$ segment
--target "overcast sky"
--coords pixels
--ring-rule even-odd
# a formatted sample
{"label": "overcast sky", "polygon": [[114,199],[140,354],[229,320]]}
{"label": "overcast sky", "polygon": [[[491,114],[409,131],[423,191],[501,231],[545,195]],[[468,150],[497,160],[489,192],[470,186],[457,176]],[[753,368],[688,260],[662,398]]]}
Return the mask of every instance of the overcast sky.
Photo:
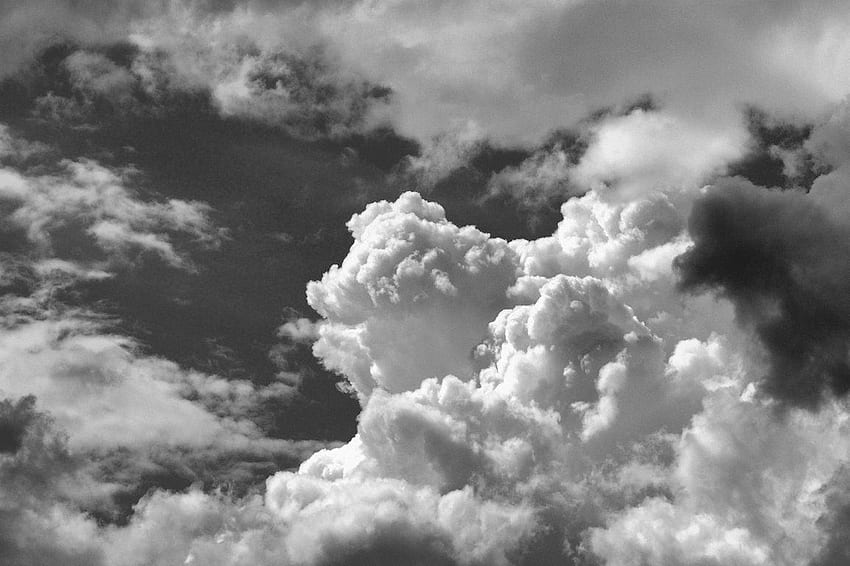
{"label": "overcast sky", "polygon": [[11,566],[844,566],[850,562],[850,95],[850,4],[837,0],[526,0],[277,0],[0,0],[0,564]]}

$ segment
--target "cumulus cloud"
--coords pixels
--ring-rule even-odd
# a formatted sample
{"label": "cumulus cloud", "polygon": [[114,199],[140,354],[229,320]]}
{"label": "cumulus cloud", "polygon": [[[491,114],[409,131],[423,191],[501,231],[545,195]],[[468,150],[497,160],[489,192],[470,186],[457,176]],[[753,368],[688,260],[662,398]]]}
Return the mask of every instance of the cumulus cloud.
{"label": "cumulus cloud", "polygon": [[[362,406],[355,438],[343,446],[317,451],[297,468],[270,476],[263,497],[251,492],[242,497],[193,489],[180,493],[154,492],[141,500],[124,526],[97,527],[79,517],[92,540],[87,547],[109,565],[131,555],[136,562],[345,564],[349,563],[526,564],[554,563],[797,564],[838,555],[842,500],[826,486],[835,485],[847,456],[842,401],[824,399],[816,412],[792,407],[780,420],[758,377],[765,368],[727,312],[677,289],[673,258],[692,243],[679,265],[705,242],[694,228],[705,200],[722,187],[700,192],[691,181],[622,191],[600,185],[562,205],[563,220],[552,237],[508,242],[448,221],[444,208],[413,193],[369,205],[347,223],[354,242],[345,260],[308,287],[308,299],[322,320],[292,317],[278,332],[291,343],[313,343],[316,356],[347,380]],[[193,452],[224,454],[238,445],[243,454],[275,442],[261,437],[247,417],[256,398],[272,392],[179,369],[165,360],[139,356],[121,336],[68,329],[49,339],[37,332],[58,322],[34,321],[6,331],[9,360],[44,369],[44,382],[87,380],[86,392],[109,388],[119,400],[131,383],[143,388],[165,422],[149,440],[111,425],[104,439],[136,449],[163,436]],[[86,405],[87,418],[79,419],[44,388],[34,391],[69,433],[69,447],[77,449],[107,410]],[[726,184],[753,201],[812,199],[803,193],[776,194],[732,180]],[[165,532],[171,533],[166,545],[153,543]],[[63,395],[90,395],[72,388]],[[133,406],[117,405],[132,417]]]}
{"label": "cumulus cloud", "polygon": [[413,193],[404,193],[395,203],[383,202],[370,204],[363,213],[354,215],[348,224],[355,241],[342,265],[332,267],[321,280],[308,285],[308,301],[326,320],[320,328],[314,352],[328,367],[345,374],[359,394],[368,396],[376,385],[397,392],[414,388],[426,378],[452,373],[466,377],[472,373],[472,349],[485,334],[488,322],[507,302],[506,291],[513,281],[516,269],[513,252],[504,240],[494,239],[472,227],[458,227],[446,220],[443,208]]}
{"label": "cumulus cloud", "polygon": [[[705,412],[694,419],[693,425],[682,438],[678,447],[679,457],[675,478],[677,487],[674,500],[650,499],[617,517],[606,529],[593,531],[592,540],[593,548],[611,564],[630,564],[637,560],[655,564],[669,563],[688,564],[801,564],[814,559],[823,543],[823,535],[816,520],[822,515],[829,517],[823,491],[847,458],[842,415],[846,408],[834,404],[815,416],[797,408],[785,421],[777,421],[770,406],[723,389],[712,395]],[[819,449],[828,443],[829,450]]]}
{"label": "cumulus cloud", "polygon": [[[80,9],[63,24],[71,8],[0,8],[25,31],[51,29],[66,38],[37,51],[29,39],[3,57],[1,96],[10,128],[0,131],[0,225],[5,237],[0,258],[0,480],[0,558],[12,564],[202,564],[333,564],[829,565],[846,559],[848,334],[847,284],[847,107],[832,108],[846,93],[847,9],[841,2],[729,2],[689,6],[689,17],[667,0],[632,3],[417,3],[401,2],[221,2]],[[228,255],[259,295],[307,285],[306,305],[265,315],[266,326],[241,338],[273,368],[259,376],[207,370],[239,354],[216,335],[204,371],[189,368],[179,340],[130,331],[136,321],[111,305],[118,294],[139,316],[180,318],[210,284],[216,314],[192,322],[241,320],[270,304],[230,292],[230,272],[220,267],[205,279],[185,279],[214,265],[194,263],[229,245],[220,218],[243,240]],[[339,409],[305,360],[309,348],[361,410],[342,443],[278,438],[324,437],[325,429],[290,401],[312,386],[317,415]],[[312,220],[351,214],[347,234]],[[198,286],[157,300],[161,288]],[[160,129],[186,136],[165,147]],[[146,349],[156,341],[175,361]],[[134,148],[136,127],[148,135]]]}
{"label": "cumulus cloud", "polygon": [[[326,564],[388,560],[453,564],[573,562],[592,559],[583,540],[591,528],[604,529],[609,514],[625,513],[645,495],[671,492],[675,443],[711,390],[745,379],[728,371],[739,354],[727,342],[686,321],[698,298],[681,301],[669,263],[686,240],[684,210],[697,193],[693,179],[681,186],[671,182],[619,191],[599,185],[562,205],[563,222],[552,237],[509,242],[448,221],[444,208],[413,193],[369,205],[347,223],[354,242],[345,260],[308,287],[307,299],[323,319],[315,323],[298,316],[282,326],[279,334],[294,344],[311,342],[319,360],[345,378],[363,406],[355,438],[344,446],[315,453],[296,471],[281,472],[268,481],[264,502],[249,487],[271,465],[285,467],[305,457],[318,444],[269,439],[252,419],[264,399],[290,393],[285,382],[263,387],[184,370],[172,362],[140,353],[136,344],[84,311],[68,309],[35,291],[52,286],[51,272],[37,269],[44,261],[74,263],[56,249],[51,230],[66,218],[42,212],[44,239],[27,236],[23,243],[45,258],[34,267],[23,265],[18,276],[30,281],[19,302],[7,305],[17,322],[0,335],[3,388],[16,396],[34,394],[67,433],[71,453],[96,455],[100,464],[90,471],[115,494],[139,485],[151,471],[186,466],[180,478],[228,480],[248,485],[234,496],[191,490],[180,494],[152,493],[124,516],[125,526],[98,528],[79,514],[80,529],[95,529],[88,547],[109,565],[128,553],[144,564],[176,561]],[[98,200],[95,218],[110,217],[143,234],[187,233],[193,241],[215,231],[207,222],[196,226],[183,208],[146,204],[121,185],[118,198]],[[82,189],[118,183],[105,167],[91,163],[102,175],[78,181]],[[95,232],[94,246],[119,261],[127,251],[103,243]],[[152,544],[162,530],[177,533],[165,548]],[[62,503],[66,514],[80,513],[78,502]],[[33,377],[25,382],[15,377],[25,370]],[[32,173],[14,170],[26,182]],[[225,465],[233,457],[243,464]]]}
{"label": "cumulus cloud", "polygon": [[[543,241],[506,243],[446,222],[442,209],[409,193],[394,203],[375,203],[348,224],[356,241],[341,267],[333,267],[320,283],[312,283],[307,296],[326,320],[320,323],[316,354],[353,383],[363,406],[356,438],[343,448],[319,453],[303,464],[300,471],[338,482],[371,481],[376,475],[450,491],[473,485],[482,496],[532,506],[543,531],[557,537],[539,548],[525,540],[515,544],[517,560],[564,560],[581,555],[581,532],[602,523],[606,510],[621,508],[637,492],[665,489],[670,459],[660,456],[700,409],[707,392],[741,378],[737,353],[718,335],[666,344],[623,300],[647,292],[651,285],[635,277],[628,260],[663,245],[674,245],[682,236],[683,222],[667,194],[655,191],[634,204],[592,193],[564,204],[563,233]],[[492,289],[496,309],[486,314],[493,320],[482,330],[464,332],[478,344],[464,345],[465,359],[439,374],[448,348],[427,335],[454,333],[471,317],[460,305],[444,311],[439,307],[474,286],[477,290]],[[417,243],[449,241],[456,247],[467,239],[473,235],[481,248],[502,250],[497,260],[483,263],[488,270],[503,262],[509,266],[481,281],[485,271],[470,260],[488,256],[454,252],[443,243],[440,251],[466,260],[445,270],[452,287],[443,284],[426,269],[407,269],[412,260],[434,253]],[[394,352],[429,352],[428,356],[406,356],[406,365],[389,373],[386,355],[371,346],[378,316],[387,317],[397,310],[403,312],[406,325],[416,324],[416,329],[381,334],[378,344],[392,343]],[[671,305],[678,301],[671,267],[662,274]],[[440,317],[420,315],[419,304],[441,313]],[[425,239],[438,228],[452,240]],[[436,343],[444,357],[436,361],[430,349]],[[404,382],[387,380],[384,376],[406,376]],[[466,305],[477,306],[479,297],[465,299]],[[688,315],[671,308],[670,317]],[[345,331],[348,339],[329,340]]]}

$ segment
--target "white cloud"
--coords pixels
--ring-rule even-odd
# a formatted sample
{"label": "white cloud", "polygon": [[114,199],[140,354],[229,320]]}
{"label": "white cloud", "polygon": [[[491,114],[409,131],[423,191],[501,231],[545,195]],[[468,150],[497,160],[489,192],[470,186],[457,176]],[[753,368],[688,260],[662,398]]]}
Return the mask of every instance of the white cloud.
{"label": "white cloud", "polygon": [[[151,252],[173,266],[184,267],[188,265],[187,259],[176,250],[172,241],[173,236],[187,236],[202,246],[217,246],[224,234],[213,227],[209,218],[210,208],[207,204],[172,199],[165,202],[144,202],[126,186],[130,171],[114,171],[90,160],[66,161],[59,163],[61,173],[53,175],[32,175],[10,168],[0,169],[0,198],[12,210],[3,218],[6,226],[22,231],[42,255],[64,254],[67,261],[74,253],[86,255],[92,267],[108,269],[111,262],[124,260],[133,249]],[[107,256],[98,262],[98,250]]]}
{"label": "white cloud", "polygon": [[846,432],[846,407],[837,403],[814,415],[798,409],[781,421],[776,419],[769,405],[743,399],[724,388],[713,394],[704,413],[695,418],[693,426],[681,437],[676,475],[678,488],[672,502],[652,498],[614,518],[607,528],[593,531],[592,548],[611,564],[632,564],[637,559],[650,564],[802,564],[813,559],[824,540],[816,521],[826,511],[822,489],[848,457],[846,441],[842,439]]}
{"label": "white cloud", "polygon": [[398,392],[416,388],[424,379],[451,374],[468,378],[472,372],[472,349],[486,334],[487,324],[500,309],[507,305],[506,289],[514,280],[516,268],[512,251],[504,240],[494,239],[472,227],[459,228],[446,220],[444,210],[437,204],[424,201],[417,193],[405,193],[394,203],[383,202],[370,204],[363,213],[354,215],[347,225],[355,240],[342,265],[332,267],[319,282],[308,285],[308,301],[324,318],[314,352],[330,368],[340,372],[348,378],[359,394],[368,396],[375,386]]}
{"label": "white cloud", "polygon": [[637,110],[625,116],[607,119],[592,129],[594,139],[588,150],[571,173],[571,177],[579,186],[592,187],[603,184],[616,186],[622,192],[634,192],[635,196],[654,190],[677,189],[698,186],[712,175],[722,171],[726,163],[742,155],[746,136],[743,130],[727,123],[712,127],[667,112]]}

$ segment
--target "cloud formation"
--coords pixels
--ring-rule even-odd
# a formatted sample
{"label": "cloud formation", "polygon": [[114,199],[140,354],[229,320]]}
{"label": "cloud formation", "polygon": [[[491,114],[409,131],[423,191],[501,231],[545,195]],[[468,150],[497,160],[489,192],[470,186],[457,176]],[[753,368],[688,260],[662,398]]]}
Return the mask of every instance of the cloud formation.
{"label": "cloud formation", "polygon": [[848,361],[848,116],[845,102],[848,10],[840,1],[688,4],[689,17],[667,0],[640,2],[417,3],[404,1],[91,3],[0,7],[3,53],[0,62],[0,232],[0,561],[16,564],[166,565],[364,564],[689,566],[838,564],[847,557]]}
{"label": "cloud formation", "polygon": [[739,318],[755,329],[769,356],[770,368],[766,383],[768,393],[788,403],[809,406],[818,404],[824,391],[842,395],[850,389],[848,366],[844,283],[848,264],[844,243],[849,235],[846,226],[836,222],[809,195],[793,192],[770,192],[743,182],[729,181],[710,190],[696,205],[690,220],[690,230],[695,246],[676,260],[682,275],[681,285],[686,289],[715,288],[728,295],[735,304]]}

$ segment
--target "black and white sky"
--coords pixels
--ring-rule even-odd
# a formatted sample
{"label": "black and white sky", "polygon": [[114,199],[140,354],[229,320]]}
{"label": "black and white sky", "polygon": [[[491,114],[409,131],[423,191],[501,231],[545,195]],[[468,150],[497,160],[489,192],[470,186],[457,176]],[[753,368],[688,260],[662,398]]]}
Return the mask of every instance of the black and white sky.
{"label": "black and white sky", "polygon": [[850,563],[850,26],[850,2],[841,0],[0,0],[0,566],[845,566]]}

